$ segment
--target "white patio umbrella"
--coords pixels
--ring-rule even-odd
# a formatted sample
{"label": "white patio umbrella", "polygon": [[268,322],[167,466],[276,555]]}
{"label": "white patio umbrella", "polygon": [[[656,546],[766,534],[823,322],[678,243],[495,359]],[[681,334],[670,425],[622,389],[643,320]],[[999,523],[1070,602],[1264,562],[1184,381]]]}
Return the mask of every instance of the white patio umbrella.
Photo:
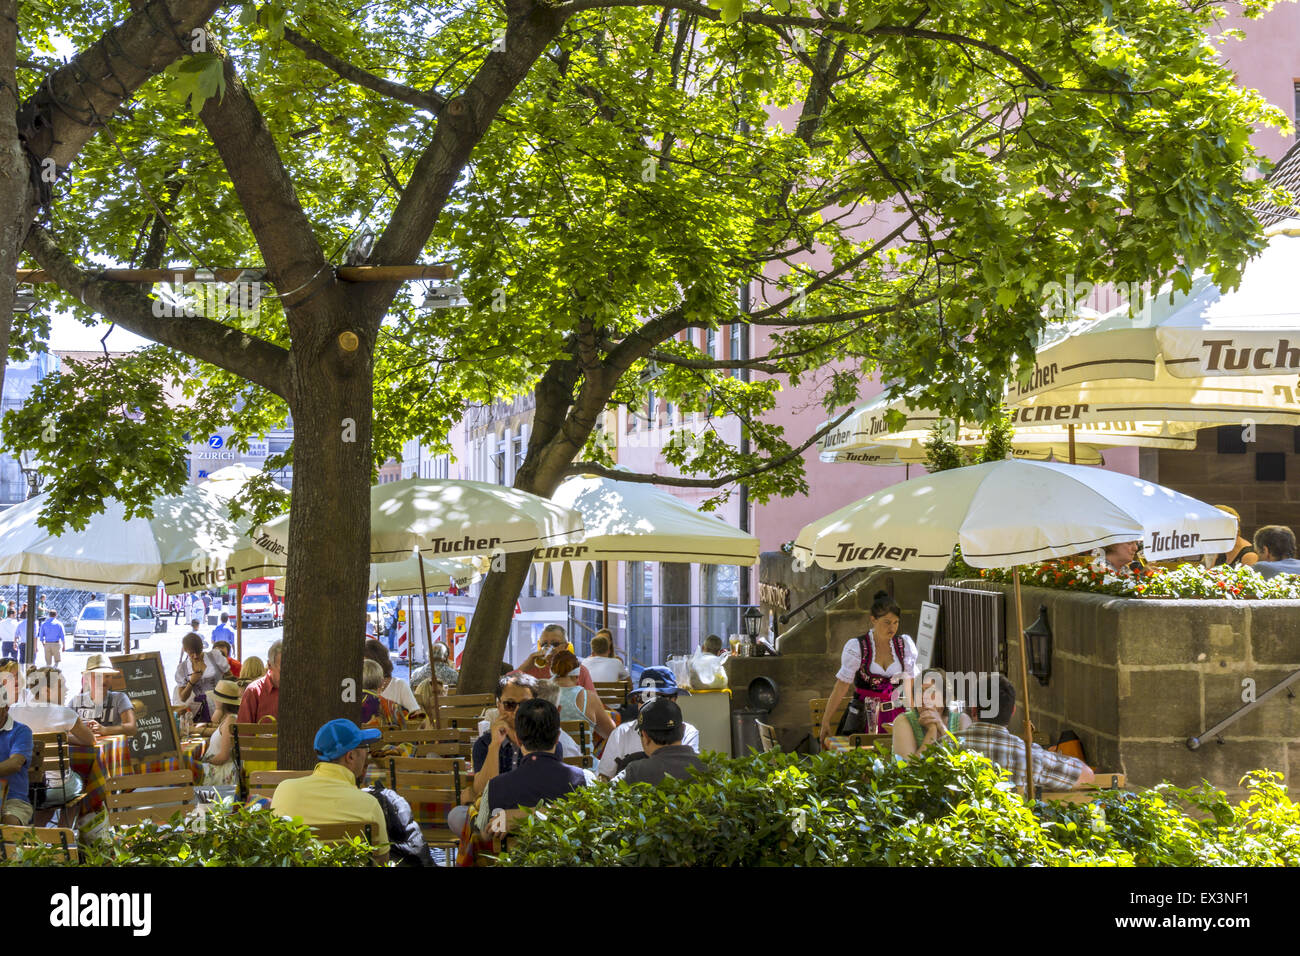
{"label": "white patio umbrella", "polygon": [[[876,492],[802,528],[794,544],[795,558],[831,570],[877,565],[934,571],[946,567],[959,544],[965,561],[975,567],[1007,567],[1074,554],[1125,541],[1141,540],[1151,561],[1225,550],[1236,537],[1236,519],[1218,509],[1168,488],[1127,475],[1078,466],[1008,460],[954,469],[913,479]],[[1027,698],[1024,704],[1028,789],[1032,792],[1033,769]],[[1024,632],[1018,574],[1013,576],[1019,634]],[[1029,688],[1023,635],[1019,641],[1023,687]]]}
{"label": "white patio umbrella", "polygon": [[[580,542],[585,531],[579,514],[538,496],[493,484],[462,480],[410,478],[371,487],[371,562],[405,561],[415,551],[432,558],[457,558],[525,551]],[[283,515],[261,526],[255,536],[261,546],[277,551],[288,546],[289,515]]]}
{"label": "white patio umbrella", "polygon": [[[688,563],[751,566],[758,560],[759,542],[756,537],[728,525],[718,517],[701,512],[680,499],[650,484],[586,475],[566,479],[553,494],[551,501],[580,513],[587,533],[581,545],[539,548],[534,556],[539,563],[566,562],[557,575],[562,582],[571,581],[575,591],[580,589],[591,562],[628,561],[670,561]],[[604,602],[608,618],[607,593]]]}
{"label": "white patio umbrella", "polygon": [[160,582],[173,594],[285,573],[284,561],[258,550],[226,512],[221,500],[202,488],[189,485],[178,495],[161,497],[152,503],[153,518],[126,518],[124,505],[113,499],[105,501],[105,511],[91,517],[84,531],[67,530],[56,537],[37,525],[37,518],[49,499],[42,494],[0,513],[0,583],[37,583],[59,587],[76,586],[116,593],[155,595]]}
{"label": "white patio umbrella", "polygon": [[1015,406],[1018,426],[1047,422],[1072,424],[1139,419],[1176,423],[1181,431],[1222,424],[1300,424],[1300,394],[1295,377],[1300,370],[1300,305],[1295,294],[1295,278],[1300,268],[1300,221],[1292,220],[1269,233],[1270,241],[1261,255],[1246,265],[1239,288],[1224,293],[1205,274],[1195,278],[1189,292],[1170,295],[1167,290],[1133,311],[1126,305],[1101,318],[1050,329],[1036,353],[1035,366],[1023,385],[1014,381],[1008,388],[1008,403]]}
{"label": "white patio umbrella", "polygon": [[1245,266],[1239,286],[1229,293],[1219,289],[1207,275],[1196,276],[1188,292],[1169,295],[1167,290],[1143,303],[1135,316],[1126,305],[1099,319],[1056,329],[1038,350],[1035,369],[1025,388],[1015,388],[1019,400],[1084,382],[1115,380],[1158,382],[1164,377],[1189,381],[1283,376],[1292,378],[1300,371],[1300,304],[1294,288],[1300,265],[1300,221],[1290,220],[1266,232],[1270,239],[1264,251]]}
{"label": "white patio umbrella", "polygon": [[[228,500],[238,494],[250,480],[264,473],[243,463],[235,463],[212,472],[200,485],[224,500]],[[283,492],[286,498],[286,508],[289,491],[272,480],[272,487]]]}
{"label": "white patio umbrella", "polygon": [[[853,450],[839,450],[821,454],[820,461],[828,463],[852,463],[882,466],[906,466],[926,463],[927,451],[922,442],[914,440],[904,444],[881,443],[873,445],[865,445]],[[1011,457],[1018,460],[1046,461],[1051,460],[1068,461],[1069,447],[1066,442],[1053,443],[1014,444],[1011,448]],[[1076,444],[1074,464],[1098,465],[1105,464],[1101,449],[1095,446]]]}
{"label": "white patio umbrella", "polygon": [[[525,551],[580,542],[584,534],[581,516],[542,497],[488,483],[463,480],[411,478],[372,486],[370,507],[371,563],[398,562],[413,558],[459,558]],[[258,545],[276,553],[288,547],[289,515],[283,515],[261,526],[254,537]],[[424,597],[425,632],[429,659],[433,659],[426,583],[420,586]],[[426,568],[423,561],[413,561],[417,575]],[[439,725],[435,686],[435,726]]]}
{"label": "white patio umbrella", "polygon": [[446,590],[452,583],[461,588],[468,586],[478,575],[472,563],[443,559],[423,559],[423,578],[416,556],[412,556],[402,561],[372,563],[370,567],[369,591],[378,589],[390,596],[422,594],[426,588],[436,591]]}

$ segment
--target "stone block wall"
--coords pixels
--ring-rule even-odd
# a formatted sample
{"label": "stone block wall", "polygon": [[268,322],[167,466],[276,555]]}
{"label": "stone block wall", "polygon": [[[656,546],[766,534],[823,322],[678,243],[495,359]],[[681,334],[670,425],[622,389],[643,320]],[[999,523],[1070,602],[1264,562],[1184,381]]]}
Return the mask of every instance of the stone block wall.
{"label": "stone block wall", "polygon": [[[778,687],[779,703],[767,719],[776,729],[782,748],[790,751],[803,744],[811,731],[809,700],[830,695],[846,640],[864,633],[869,628],[869,611],[874,593],[881,589],[893,593],[903,612],[902,631],[914,637],[921,603],[926,599],[934,574],[878,569],[850,580],[838,598],[820,613],[814,605],[812,618],[800,613],[776,643],[781,656],[756,658],[730,658],[726,664],[734,709],[749,707],[747,687],[756,676],[768,676]],[[762,579],[765,583],[784,583],[791,588],[793,608],[813,593],[804,575],[816,574],[827,580],[826,572],[793,572],[787,555],[784,564],[770,553],[763,556]]]}
{"label": "stone block wall", "polygon": [[[1268,769],[1284,773],[1293,798],[1300,798],[1300,700],[1280,693],[1222,731],[1222,744],[1210,738],[1193,751],[1186,742],[1243,706],[1243,679],[1252,678],[1256,697],[1300,668],[1300,601],[1263,601],[1135,600],[1102,595],[1022,587],[1024,621],[1027,627],[1046,605],[1054,640],[1052,675],[1046,687],[1030,676],[1030,706],[1038,743],[1047,744],[1066,726],[1077,733],[1094,768],[1124,771],[1133,786],[1150,786],[1166,779],[1180,786],[1195,786],[1203,779],[1234,796],[1241,793],[1238,782],[1249,770]],[[1020,695],[1018,634],[1010,586],[967,581],[965,586],[999,590],[1007,595],[1008,669]],[[1297,759],[1294,775],[1289,761]]]}

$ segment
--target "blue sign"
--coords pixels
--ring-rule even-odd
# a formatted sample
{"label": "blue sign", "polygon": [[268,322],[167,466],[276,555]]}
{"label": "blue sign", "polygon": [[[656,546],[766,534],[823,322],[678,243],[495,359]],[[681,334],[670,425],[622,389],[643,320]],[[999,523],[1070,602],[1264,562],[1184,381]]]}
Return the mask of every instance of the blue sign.
{"label": "blue sign", "polygon": [[208,446],[213,449],[219,449],[223,447],[224,441],[222,437],[218,435],[212,435],[208,440]]}

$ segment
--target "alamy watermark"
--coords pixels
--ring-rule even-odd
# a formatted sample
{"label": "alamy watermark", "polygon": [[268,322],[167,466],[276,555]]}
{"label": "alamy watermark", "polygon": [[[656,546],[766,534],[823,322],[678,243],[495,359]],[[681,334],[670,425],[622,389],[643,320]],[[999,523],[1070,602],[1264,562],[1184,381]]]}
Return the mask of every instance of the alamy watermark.
{"label": "alamy watermark", "polygon": [[202,317],[215,319],[237,315],[256,316],[260,311],[260,303],[264,294],[261,282],[240,280],[230,283],[208,282],[185,282],[182,274],[175,274],[173,283],[162,283],[153,302],[154,317]]}
{"label": "alamy watermark", "polygon": [[1091,308],[1104,315],[1109,314],[1122,306],[1127,308],[1129,319],[1150,321],[1153,298],[1139,282],[1095,284],[1086,280],[1077,282],[1072,273],[1065,276],[1065,283],[1049,282],[1042,286],[1042,301],[1046,315],[1053,318],[1075,318],[1081,316],[1083,307]]}

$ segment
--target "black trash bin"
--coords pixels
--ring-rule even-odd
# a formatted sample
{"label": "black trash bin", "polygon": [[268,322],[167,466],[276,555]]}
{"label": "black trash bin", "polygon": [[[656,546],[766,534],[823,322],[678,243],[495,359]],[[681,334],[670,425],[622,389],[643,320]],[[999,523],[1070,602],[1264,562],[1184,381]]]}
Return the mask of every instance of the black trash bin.
{"label": "black trash bin", "polygon": [[740,708],[732,711],[732,755],[737,758],[748,756],[752,750],[762,751],[757,722],[767,716],[767,711],[748,708]]}

